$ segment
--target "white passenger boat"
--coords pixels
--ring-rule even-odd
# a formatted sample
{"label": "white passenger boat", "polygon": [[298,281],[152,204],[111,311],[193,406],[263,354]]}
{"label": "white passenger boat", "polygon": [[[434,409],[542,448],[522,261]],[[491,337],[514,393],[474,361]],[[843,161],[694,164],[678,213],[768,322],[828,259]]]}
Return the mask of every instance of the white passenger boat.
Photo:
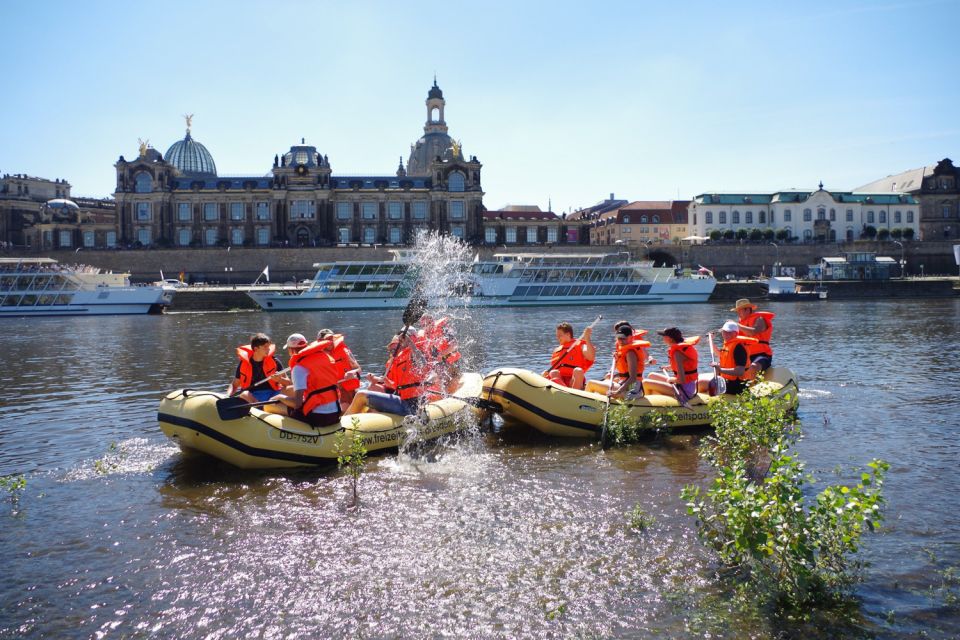
{"label": "white passenger boat", "polygon": [[[457,279],[463,283],[454,300],[470,306],[518,306],[624,304],[662,304],[706,302],[717,282],[712,276],[685,272],[678,273],[671,267],[654,267],[652,262],[638,262],[624,259],[624,254],[517,254],[495,254],[492,261],[477,261],[457,265],[465,277]],[[266,311],[369,309],[405,308],[417,281],[419,267],[411,250],[391,250],[395,258],[391,261],[317,263],[313,266],[318,270],[309,287],[303,290],[247,292]]]}
{"label": "white passenger boat", "polygon": [[93,267],[61,265],[51,258],[0,258],[0,317],[71,315],[139,314],[160,311],[172,302],[173,290],[162,286],[137,286],[130,283],[128,273],[110,273]]}

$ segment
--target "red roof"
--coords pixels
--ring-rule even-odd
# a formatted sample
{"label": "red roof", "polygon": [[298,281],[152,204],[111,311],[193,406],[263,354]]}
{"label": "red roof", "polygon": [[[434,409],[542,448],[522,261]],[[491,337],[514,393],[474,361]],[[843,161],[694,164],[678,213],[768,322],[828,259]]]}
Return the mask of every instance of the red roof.
{"label": "red roof", "polygon": [[485,211],[483,215],[485,220],[499,220],[497,219],[512,221],[551,221],[560,219],[554,212],[548,211],[521,211],[505,209],[499,210],[492,210]]}

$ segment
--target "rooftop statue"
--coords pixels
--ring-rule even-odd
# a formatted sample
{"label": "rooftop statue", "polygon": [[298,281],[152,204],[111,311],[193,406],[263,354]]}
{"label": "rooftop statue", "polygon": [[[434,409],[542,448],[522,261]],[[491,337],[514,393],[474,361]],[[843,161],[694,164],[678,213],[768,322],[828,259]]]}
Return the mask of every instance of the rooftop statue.
{"label": "rooftop statue", "polygon": [[141,158],[145,156],[149,145],[149,140],[145,140],[138,138],[139,148],[139,154]]}
{"label": "rooftop statue", "polygon": [[191,128],[192,124],[192,119],[194,114],[186,114],[183,116],[186,122],[187,131],[189,132]]}

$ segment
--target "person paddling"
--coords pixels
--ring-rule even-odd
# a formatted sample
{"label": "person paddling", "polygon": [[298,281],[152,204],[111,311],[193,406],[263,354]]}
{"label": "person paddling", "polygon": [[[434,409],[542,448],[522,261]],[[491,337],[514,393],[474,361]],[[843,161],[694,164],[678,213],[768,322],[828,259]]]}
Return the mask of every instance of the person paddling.
{"label": "person paddling", "polygon": [[[422,355],[416,349],[411,335],[403,331],[395,335],[388,346],[395,355],[387,362],[385,376],[366,375],[371,384],[371,389],[358,391],[344,415],[352,415],[369,410],[397,415],[410,415],[416,413],[422,401],[425,390],[424,379],[427,373]],[[382,388],[384,391],[375,391],[374,388]]]}
{"label": "person paddling", "polygon": [[237,395],[247,402],[255,402],[268,401],[290,381],[275,374],[283,368],[283,364],[275,355],[275,346],[269,336],[262,333],[258,333],[251,337],[249,343],[237,347],[236,352],[239,360],[234,377],[227,391],[228,395]]}
{"label": "person paddling", "polygon": [[606,394],[612,397],[622,397],[637,398],[643,396],[642,379],[645,365],[657,362],[648,356],[647,349],[651,343],[643,339],[648,331],[642,330],[634,330],[630,323],[624,320],[614,324],[614,334],[616,342],[614,356],[613,381],[606,377],[604,381],[590,380],[585,387],[587,391]]}
{"label": "person paddling", "polygon": [[591,342],[592,326],[586,327],[579,339],[573,339],[573,326],[566,322],[562,322],[556,326],[556,336],[559,346],[554,349],[551,359],[550,368],[546,371],[542,375],[557,384],[577,389],[583,389],[585,384],[585,374],[592,366],[596,358],[595,347]]}
{"label": "person paddling", "polygon": [[737,300],[732,311],[737,313],[739,335],[755,338],[757,342],[753,347],[748,349],[751,363],[746,375],[750,380],[760,372],[765,371],[772,366],[773,351],[770,343],[773,329],[772,320],[776,315],[771,312],[757,311],[757,306],[745,298]]}
{"label": "person paddling", "polygon": [[754,338],[739,335],[739,324],[734,321],[726,321],[721,329],[722,345],[718,352],[718,362],[712,363],[719,375],[726,380],[726,393],[736,395],[741,393],[747,388],[747,371],[749,367],[749,351],[758,341]]}
{"label": "person paddling", "polygon": [[265,411],[289,416],[315,427],[329,426],[337,423],[341,416],[338,387],[339,378],[337,365],[330,353],[332,346],[330,342],[326,340],[309,343],[302,334],[294,333],[289,336],[286,342],[286,346],[290,359],[292,386],[288,393],[278,394],[271,398],[276,403],[264,406]]}
{"label": "person paddling", "polygon": [[459,347],[448,318],[444,316],[437,319],[428,314],[424,314],[418,322],[420,329],[414,338],[414,343],[417,349],[422,353],[434,375],[435,380],[434,391],[446,393],[454,393],[460,377],[460,369],[458,363],[461,358]]}
{"label": "person paddling", "polygon": [[317,337],[318,341],[328,340],[331,345],[330,353],[336,364],[338,375],[341,406],[348,407],[360,386],[361,366],[346,343],[343,334],[338,334],[327,328],[319,330]]}
{"label": "person paddling", "polygon": [[698,354],[695,346],[699,341],[699,335],[685,340],[680,329],[676,327],[671,327],[657,332],[663,339],[668,348],[668,359],[672,375],[666,375],[658,373],[651,373],[643,382],[645,394],[655,393],[674,396],[682,406],[688,406],[691,399],[695,397],[697,392],[698,370]]}

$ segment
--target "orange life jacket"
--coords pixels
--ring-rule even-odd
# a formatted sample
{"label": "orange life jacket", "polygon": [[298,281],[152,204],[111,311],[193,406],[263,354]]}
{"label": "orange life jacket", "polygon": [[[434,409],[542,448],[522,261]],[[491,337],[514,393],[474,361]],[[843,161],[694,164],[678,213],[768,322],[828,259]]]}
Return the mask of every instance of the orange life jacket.
{"label": "orange life jacket", "polygon": [[622,380],[629,378],[629,369],[627,361],[627,353],[634,352],[637,358],[637,378],[642,377],[646,360],[646,348],[650,346],[651,342],[641,339],[648,331],[635,331],[630,339],[625,343],[617,342],[616,346],[615,357],[616,361],[614,378]]}
{"label": "orange life jacket", "polygon": [[[772,332],[772,320],[775,316],[773,312],[759,311],[755,311],[743,319],[740,323],[741,324],[753,327],[757,318],[763,318],[766,323],[766,328],[763,332],[757,333],[752,336],[758,343],[747,351],[751,357],[759,354],[772,356],[773,355],[770,343]],[[738,335],[744,335],[742,329]]]}
{"label": "orange life jacket", "polygon": [[332,344],[330,340],[313,341],[290,358],[290,368],[297,366],[303,366],[308,370],[307,388],[305,392],[304,402],[301,410],[303,414],[308,414],[316,408],[321,405],[339,401],[339,395],[337,383],[340,378],[337,365],[330,352]]}
{"label": "orange life jacket", "polygon": [[570,342],[556,347],[552,353],[550,369],[560,371],[561,377],[568,380],[572,374],[574,368],[581,368],[585,373],[593,364],[595,360],[589,360],[584,357],[583,346],[587,343],[581,339],[575,339]]}
{"label": "orange life jacket", "polygon": [[400,350],[388,365],[385,375],[386,380],[384,385],[387,392],[397,394],[402,400],[406,400],[418,397],[424,393],[423,382],[423,372],[414,364],[412,350],[409,346]]}
{"label": "orange life jacket", "polygon": [[[700,336],[695,336],[688,338],[682,342],[671,345],[668,350],[668,358],[670,362],[670,366],[675,376],[680,384],[685,384],[698,378],[698,353],[695,346],[700,340]],[[674,354],[678,352],[682,353],[688,359],[683,372],[678,372],[675,367]]]}
{"label": "orange life jacket", "polygon": [[728,380],[747,380],[746,370],[750,367],[749,356],[751,349],[755,347],[758,342],[755,338],[738,335],[724,342],[718,353],[719,354],[718,363],[721,369],[732,369],[738,366],[735,362],[734,357],[734,351],[737,345],[743,345],[746,350],[748,357],[748,361],[744,369],[744,374],[740,376],[726,373],[720,373],[720,376]]}
{"label": "orange life jacket", "polygon": [[[347,372],[353,369],[351,362],[352,356],[351,350],[347,347],[341,334],[335,334],[327,338],[332,342],[331,354],[336,364],[337,368],[338,380],[342,380]],[[340,384],[340,388],[345,391],[354,391],[360,387],[360,379],[354,379],[346,380]]]}
{"label": "orange life jacket", "polygon": [[[253,383],[253,366],[252,361],[253,349],[250,344],[237,347],[236,352],[240,360],[239,373],[239,377],[240,389],[248,389]],[[276,362],[273,356],[275,352],[275,345],[271,344],[268,354],[264,358],[262,364],[263,372],[266,377],[273,375],[278,370]],[[283,385],[275,379],[271,379],[267,384],[275,390],[281,390]]]}
{"label": "orange life jacket", "polygon": [[452,364],[461,359],[460,351],[450,348],[455,344],[447,333],[446,328],[449,322],[449,318],[443,317],[425,326],[414,339],[415,344],[419,350],[429,357],[445,363]]}

